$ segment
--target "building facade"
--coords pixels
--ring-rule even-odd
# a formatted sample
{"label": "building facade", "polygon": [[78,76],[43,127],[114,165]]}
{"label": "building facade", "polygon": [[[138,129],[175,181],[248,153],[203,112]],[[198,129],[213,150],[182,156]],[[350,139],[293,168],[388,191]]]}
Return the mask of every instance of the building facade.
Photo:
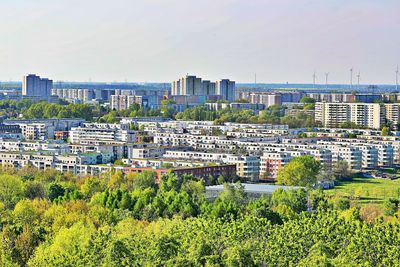
{"label": "building facade", "polygon": [[23,77],[22,91],[22,95],[24,96],[37,97],[41,99],[47,100],[50,98],[53,85],[53,81],[49,79],[45,78],[41,78],[41,77],[33,74],[29,74],[29,75]]}

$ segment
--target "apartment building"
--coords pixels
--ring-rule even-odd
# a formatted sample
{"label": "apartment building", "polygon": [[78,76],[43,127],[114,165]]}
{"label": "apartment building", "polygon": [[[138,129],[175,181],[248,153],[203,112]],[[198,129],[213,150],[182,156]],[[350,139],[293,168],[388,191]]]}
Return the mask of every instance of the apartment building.
{"label": "apartment building", "polygon": [[112,154],[114,160],[116,159],[131,158],[133,155],[133,151],[134,145],[124,142],[119,142],[115,141],[111,143],[103,142],[90,142],[90,144],[68,144],[69,149],[70,153],[74,154],[89,153],[93,154],[98,153]]}
{"label": "apartment building", "polygon": [[206,80],[203,80],[202,83],[202,92],[206,95],[217,95],[216,90],[216,84],[217,83]]}
{"label": "apartment building", "polygon": [[89,89],[61,88],[57,88],[52,90],[52,95],[56,95],[60,98],[65,99],[70,101],[74,101],[83,102],[83,103],[92,101],[96,99],[96,94],[94,89]]}
{"label": "apartment building", "polygon": [[51,168],[63,172],[70,172],[76,175],[79,174],[96,174],[102,171],[110,169],[111,168],[98,165],[110,162],[112,158],[112,154],[90,154],[68,155],[60,155],[62,156],[30,152],[0,152],[0,165],[14,167],[15,169],[19,169],[25,166],[33,166],[41,170],[45,170]]}
{"label": "apartment building", "polygon": [[69,131],[73,127],[77,127],[81,126],[85,123],[85,119],[29,119],[27,120],[5,120],[4,123],[6,125],[14,126],[18,125],[21,130],[22,136],[26,139],[33,140],[54,139],[55,135],[55,131]]}
{"label": "apartment building", "polygon": [[[387,167],[393,166],[396,161],[396,149],[393,143],[384,142],[380,141],[370,141],[359,139],[349,139],[339,138],[334,140],[326,141],[318,141],[316,145],[324,147],[331,150],[331,151],[335,150],[342,149],[346,147],[350,149],[359,150],[361,153],[361,157],[358,156],[358,152],[353,151],[354,155],[350,155],[344,156],[346,161],[352,158],[355,160],[360,160],[361,162],[353,165],[357,166],[353,169],[357,169],[358,165],[364,168]],[[336,155],[336,160],[340,159],[340,156]],[[339,151],[335,153],[340,153],[343,151],[339,150]]]}
{"label": "apartment building", "polygon": [[235,102],[231,103],[205,103],[205,107],[206,106],[211,110],[215,110],[215,111],[228,108],[233,109],[247,109],[252,110],[256,112],[260,111],[265,109],[266,106],[264,104],[244,103],[240,103]]}
{"label": "apartment building", "polygon": [[24,124],[22,123],[20,124],[19,124],[23,137],[27,140],[44,140],[52,138],[54,135],[54,127],[41,123]]}
{"label": "apartment building", "polygon": [[210,178],[215,179],[221,176],[232,179],[236,177],[236,166],[233,164],[228,164],[226,165],[200,166],[196,167],[171,168],[171,169],[164,168],[152,169],[154,168],[132,167],[116,167],[117,170],[121,170],[124,174],[131,173],[140,173],[146,171],[150,171],[155,172],[156,176],[156,183],[159,183],[162,176],[170,172],[180,178],[186,175],[191,175],[202,179],[208,182]]}
{"label": "apartment building", "polygon": [[31,97],[37,97],[40,99],[45,100],[49,100],[51,96],[51,92],[53,85],[53,81],[46,78],[41,78],[41,77],[34,74],[30,74],[28,75],[23,77],[22,91],[22,95],[24,96]]}
{"label": "apartment building", "polygon": [[341,123],[348,122],[352,122],[360,126],[375,129],[380,129],[385,122],[385,109],[383,105],[374,103],[337,103],[317,102],[315,108],[315,120],[321,123],[325,127],[339,127]]}
{"label": "apartment building", "polygon": [[0,151],[7,151],[11,152],[13,151],[15,152],[20,151],[24,152],[25,151],[45,151],[49,153],[56,154],[66,154],[70,152],[69,145],[65,143],[61,142],[37,142],[39,141],[34,142],[15,140],[0,140]]}
{"label": "apartment building", "polygon": [[255,92],[257,93],[251,93],[247,95],[242,95],[243,98],[249,101],[253,104],[263,104],[267,108],[274,105],[282,105],[282,101],[281,97],[282,95],[278,93],[259,93]]}
{"label": "apartment building", "polygon": [[275,180],[277,176],[280,169],[289,162],[292,158],[292,157],[291,153],[285,152],[278,152],[266,151],[268,152],[264,152],[260,159],[261,163],[260,172],[260,180]]}
{"label": "apartment building", "polygon": [[235,82],[228,79],[223,79],[216,82],[216,93],[217,95],[221,95],[223,98],[224,99],[230,102],[234,102],[236,99],[236,95]]}
{"label": "apartment building", "polygon": [[400,104],[396,104],[384,104],[385,108],[385,115],[386,121],[395,125],[399,124],[400,122]]}
{"label": "apartment building", "polygon": [[342,145],[334,144],[328,142],[328,143],[324,144],[320,144],[320,146],[330,150],[332,154],[332,162],[335,163],[338,161],[345,161],[349,164],[349,168],[355,170],[360,170],[362,167],[362,152],[359,148]]}
{"label": "apartment building", "polygon": [[129,109],[132,105],[137,104],[141,106],[145,106],[147,101],[147,97],[146,96],[126,95],[112,95],[110,101],[110,105],[111,109],[120,110],[124,110]]}
{"label": "apartment building", "polygon": [[257,157],[251,156],[243,156],[231,154],[221,153],[214,153],[195,151],[182,151],[176,150],[172,151],[170,150],[166,150],[163,158],[167,159],[182,160],[201,161],[213,163],[231,164],[235,164],[236,166],[237,175],[241,177],[246,178],[252,181],[257,181],[259,176],[259,171],[260,161]]}
{"label": "apartment building", "polygon": [[208,80],[202,80],[202,78],[191,75],[186,75],[178,80],[171,82],[171,96],[205,96],[220,95],[224,99],[233,102],[236,98],[235,82],[228,79],[223,79],[215,82],[211,82]]}
{"label": "apartment building", "polygon": [[136,142],[136,135],[135,131],[129,130],[128,125],[120,124],[93,123],[92,123],[86,123],[81,127],[73,127],[70,132],[70,142],[74,144],[104,144],[116,142],[120,141],[129,143]]}
{"label": "apartment building", "polygon": [[138,148],[132,148],[131,157],[132,158],[139,158],[143,159],[150,158],[158,158],[162,157],[165,152],[165,149],[167,148],[155,147],[140,147]]}

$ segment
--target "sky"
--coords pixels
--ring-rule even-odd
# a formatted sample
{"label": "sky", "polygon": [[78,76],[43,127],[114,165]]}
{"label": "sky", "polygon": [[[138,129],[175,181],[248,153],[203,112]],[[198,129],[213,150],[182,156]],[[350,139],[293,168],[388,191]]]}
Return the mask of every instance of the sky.
{"label": "sky", "polygon": [[170,82],[188,73],[212,80],[227,78],[243,83],[253,82],[256,74],[258,83],[312,83],[313,72],[316,71],[316,83],[325,83],[325,73],[329,72],[329,83],[346,84],[350,82],[350,68],[353,68],[353,83],[357,82],[356,75],[360,72],[360,84],[394,84],[396,65],[400,63],[400,0],[394,0],[91,0],[0,0],[0,80],[20,80],[26,73],[34,73],[56,80],[72,81],[137,82]]}

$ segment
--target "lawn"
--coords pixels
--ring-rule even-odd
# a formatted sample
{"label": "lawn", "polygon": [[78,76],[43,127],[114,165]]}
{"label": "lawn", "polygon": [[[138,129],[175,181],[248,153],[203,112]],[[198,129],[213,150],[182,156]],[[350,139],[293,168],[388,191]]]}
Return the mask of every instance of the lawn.
{"label": "lawn", "polygon": [[390,197],[400,198],[400,179],[395,180],[374,178],[354,178],[350,181],[338,182],[335,188],[328,190],[328,194],[333,194],[331,195],[340,194],[346,196],[352,199],[357,199],[361,203],[372,203],[381,204],[384,199]]}

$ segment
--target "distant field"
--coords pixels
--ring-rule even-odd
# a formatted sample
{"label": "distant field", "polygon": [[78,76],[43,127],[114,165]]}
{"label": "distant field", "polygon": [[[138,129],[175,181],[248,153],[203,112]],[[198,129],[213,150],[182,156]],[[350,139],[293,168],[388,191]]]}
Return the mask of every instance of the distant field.
{"label": "distant field", "polygon": [[368,203],[372,203],[381,204],[384,199],[388,197],[393,197],[400,198],[400,179],[395,180],[372,178],[355,178],[351,181],[341,182],[333,189],[327,190],[327,193],[333,195],[337,194],[341,194],[350,198],[358,200],[362,204]]}

